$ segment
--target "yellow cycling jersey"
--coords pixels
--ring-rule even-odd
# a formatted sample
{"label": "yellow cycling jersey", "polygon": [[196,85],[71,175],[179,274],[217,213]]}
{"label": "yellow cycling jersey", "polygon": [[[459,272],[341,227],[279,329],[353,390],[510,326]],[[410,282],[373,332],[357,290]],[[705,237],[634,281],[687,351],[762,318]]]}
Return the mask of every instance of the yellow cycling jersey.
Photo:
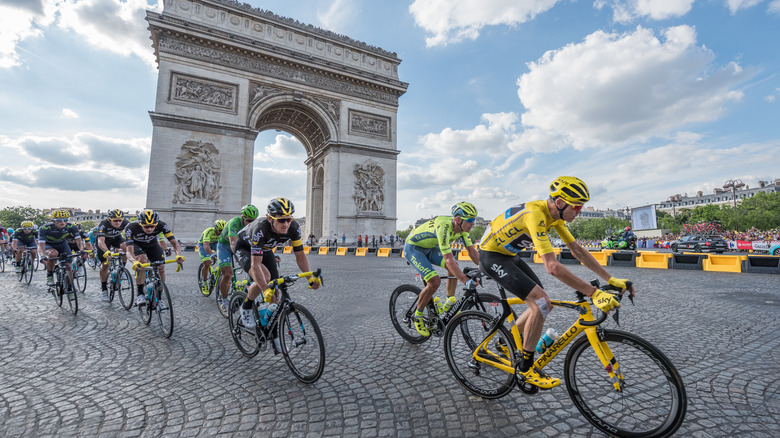
{"label": "yellow cycling jersey", "polygon": [[572,235],[565,226],[565,220],[553,220],[550,213],[546,199],[513,206],[495,218],[485,231],[480,243],[480,251],[490,251],[508,255],[515,255],[524,248],[529,248],[533,245],[539,255],[554,252],[549,239],[548,232],[553,227],[565,244],[576,241]]}

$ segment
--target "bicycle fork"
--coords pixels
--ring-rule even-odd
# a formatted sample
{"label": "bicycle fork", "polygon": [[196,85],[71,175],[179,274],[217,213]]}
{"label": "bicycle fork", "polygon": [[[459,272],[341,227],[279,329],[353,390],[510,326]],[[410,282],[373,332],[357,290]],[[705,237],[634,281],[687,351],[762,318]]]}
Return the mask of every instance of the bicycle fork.
{"label": "bicycle fork", "polygon": [[619,364],[613,353],[606,342],[603,341],[603,329],[599,328],[590,328],[586,330],[586,335],[597,356],[601,362],[605,370],[609,374],[609,379],[615,391],[619,393],[622,392],[625,385],[625,381]]}

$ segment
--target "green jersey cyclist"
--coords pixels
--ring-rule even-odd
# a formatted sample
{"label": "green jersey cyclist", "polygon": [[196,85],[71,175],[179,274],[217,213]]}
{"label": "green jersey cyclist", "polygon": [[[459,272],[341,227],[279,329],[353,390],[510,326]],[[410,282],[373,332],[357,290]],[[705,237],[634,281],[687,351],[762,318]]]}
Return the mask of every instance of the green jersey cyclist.
{"label": "green jersey cyclist", "polygon": [[228,293],[233,275],[233,259],[238,233],[241,229],[248,225],[258,218],[259,214],[258,208],[251,204],[248,204],[241,208],[241,215],[228,220],[219,238],[217,244],[217,256],[219,264],[220,273],[219,288],[223,307],[227,310],[228,304]]}
{"label": "green jersey cyclist", "polygon": [[469,280],[460,268],[458,263],[452,253],[451,246],[458,238],[462,238],[470,259],[479,266],[479,254],[469,237],[470,232],[477,216],[477,209],[469,202],[459,202],[452,207],[451,216],[440,216],[428,221],[414,229],[407,238],[404,248],[404,257],[419,273],[425,284],[418,298],[417,307],[415,314],[415,328],[421,336],[430,336],[430,332],[425,325],[422,318],[423,310],[440,286],[441,280],[433,265],[447,268],[448,274],[457,278],[448,280],[447,289],[449,304],[453,302],[458,280],[465,284]]}
{"label": "green jersey cyclist", "polygon": [[549,229],[554,229],[572,253],[581,263],[613,286],[626,290],[628,280],[612,277],[589,252],[577,243],[564,224],[576,218],[589,198],[588,186],[577,177],[561,176],[554,180],[550,186],[548,199],[530,202],[513,206],[495,218],[485,231],[480,244],[480,264],[485,272],[506,290],[523,299],[528,307],[517,319],[516,324],[523,340],[523,348],[518,371],[524,381],[535,386],[548,389],[560,385],[560,379],[550,377],[540,370],[533,368],[535,346],[541,335],[544,322],[551,308],[550,299],[537,276],[518,254],[523,248],[533,246],[542,259],[547,272],[569,286],[591,297],[594,304],[604,312],[620,306],[612,294],[598,289],[575,275],[557,260],[548,236]]}

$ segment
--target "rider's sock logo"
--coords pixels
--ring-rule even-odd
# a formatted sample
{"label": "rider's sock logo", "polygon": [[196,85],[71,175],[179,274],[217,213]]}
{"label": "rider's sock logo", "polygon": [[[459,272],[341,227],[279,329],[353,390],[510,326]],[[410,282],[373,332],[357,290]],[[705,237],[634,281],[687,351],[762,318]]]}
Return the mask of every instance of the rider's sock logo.
{"label": "rider's sock logo", "polygon": [[500,277],[498,278],[502,278],[507,275],[503,269],[502,268],[502,267],[496,264],[491,265],[491,269]]}

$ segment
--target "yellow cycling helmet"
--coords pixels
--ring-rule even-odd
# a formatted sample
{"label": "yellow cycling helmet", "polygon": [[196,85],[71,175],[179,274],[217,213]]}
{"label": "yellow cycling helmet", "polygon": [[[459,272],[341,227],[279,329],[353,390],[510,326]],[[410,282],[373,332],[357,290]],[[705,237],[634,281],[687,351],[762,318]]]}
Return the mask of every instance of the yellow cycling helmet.
{"label": "yellow cycling helmet", "polygon": [[226,221],[222,219],[217,219],[214,223],[214,227],[216,231],[222,231],[226,225]]}
{"label": "yellow cycling helmet", "polygon": [[583,181],[578,178],[569,176],[560,176],[553,181],[550,186],[549,193],[551,198],[561,198],[568,204],[573,206],[582,205],[589,201],[589,191],[587,186]]}
{"label": "yellow cycling helmet", "polygon": [[70,212],[67,210],[61,209],[57,209],[59,210],[55,210],[52,214],[52,218],[55,219],[68,219],[70,216]]}
{"label": "yellow cycling helmet", "polygon": [[25,221],[24,221],[20,224],[21,228],[25,229],[29,229],[33,228],[34,225],[32,221],[27,220]]}
{"label": "yellow cycling helmet", "polygon": [[154,210],[150,209],[145,209],[139,216],[139,221],[140,225],[145,226],[156,226],[159,220],[158,215]]}

